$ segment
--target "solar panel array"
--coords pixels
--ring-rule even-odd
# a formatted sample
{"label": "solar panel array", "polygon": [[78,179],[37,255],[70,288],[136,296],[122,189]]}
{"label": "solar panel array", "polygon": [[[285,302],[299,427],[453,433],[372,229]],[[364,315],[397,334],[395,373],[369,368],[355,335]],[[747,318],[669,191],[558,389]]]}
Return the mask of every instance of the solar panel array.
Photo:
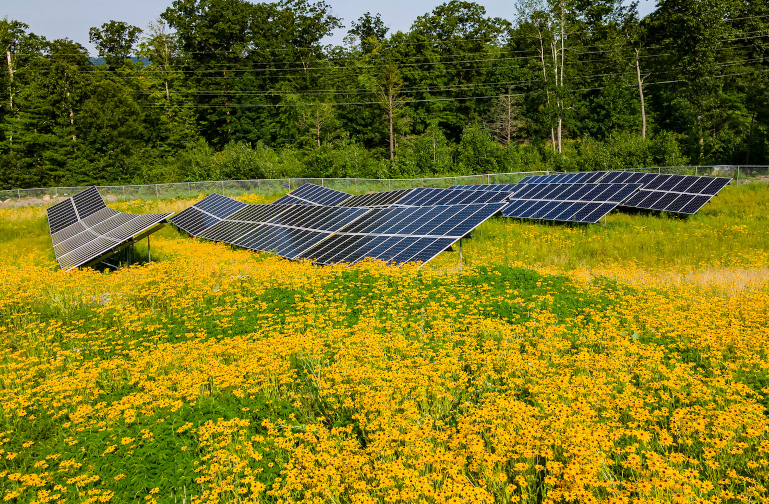
{"label": "solar panel array", "polygon": [[557,173],[546,175],[542,175],[527,177],[521,180],[520,184],[540,184],[544,183],[551,184],[563,184],[586,183],[595,183],[599,181],[604,182],[603,177],[610,172],[602,171],[596,171],[594,172],[583,172]]}
{"label": "solar panel array", "polygon": [[199,236],[206,230],[228,216],[246,206],[246,204],[236,200],[214,193],[197,202],[192,206],[173,216],[169,222],[186,232],[192,236]]}
{"label": "solar panel array", "polygon": [[502,215],[506,217],[547,220],[571,222],[596,223],[640,188],[640,184],[568,183],[526,184],[523,189],[513,194],[510,199],[510,203],[502,210]]}
{"label": "solar panel array", "polygon": [[304,257],[303,252],[361,216],[371,210],[364,208],[334,207],[311,205],[269,204],[271,205],[248,205],[239,210],[203,232],[199,237],[214,241],[227,243],[244,248],[259,251],[268,251],[287,258]]}
{"label": "solar panel array", "polygon": [[50,232],[55,255],[60,267],[67,270],[99,262],[145,236],[159,229],[172,214],[168,213],[144,215],[136,215],[120,212],[107,207],[96,187],[92,187],[47,209]]}
{"label": "solar panel array", "polygon": [[452,190],[460,190],[483,191],[510,192],[514,192],[520,189],[522,185],[515,183],[510,184],[491,184],[469,185],[457,185],[450,188]]}
{"label": "solar panel array", "polygon": [[654,210],[693,215],[732,180],[730,178],[683,175],[614,171],[601,171],[544,175],[529,177],[522,180],[521,184],[564,183],[575,183],[575,181],[598,180],[602,183],[628,183],[641,184],[641,188],[633,197],[622,203],[623,207]]}
{"label": "solar panel array", "polygon": [[691,215],[695,214],[732,180],[728,178],[693,176],[623,172],[611,172],[604,178],[611,181],[636,181],[642,185],[642,189],[635,195],[622,205],[627,207],[663,211]]}
{"label": "solar panel array", "polygon": [[352,196],[340,204],[340,206],[351,207],[362,207],[377,208],[389,206],[402,198],[414,189],[402,189],[393,191],[377,192]]}
{"label": "solar panel array", "polygon": [[412,207],[393,207],[371,211],[361,218],[311,249],[307,250],[304,255],[319,264],[354,263],[369,257],[397,264],[411,262],[427,262],[467,234],[473,229],[498,212],[504,207],[504,203],[486,204],[422,206]]}
{"label": "solar panel array", "polygon": [[509,194],[504,192],[478,191],[457,191],[449,189],[421,188],[411,190],[400,199],[393,203],[398,206],[423,206],[446,205],[460,205],[501,202],[506,200]]}
{"label": "solar panel array", "polygon": [[293,191],[274,202],[271,204],[290,204],[313,205],[335,206],[350,198],[350,194],[309,183],[301,185],[298,189]]}
{"label": "solar panel array", "polygon": [[[446,189],[422,188],[353,195],[312,184],[305,184],[270,205],[249,205],[218,195],[211,195],[173,218],[171,222],[192,235],[253,250],[268,251],[290,259],[307,258],[321,264],[352,263],[371,257],[392,263],[427,262],[495,214],[517,218],[571,222],[595,223],[618,206],[632,206],[693,214],[730,181],[720,178],[601,171],[565,173],[528,177],[516,184],[486,184],[450,187]],[[52,221],[55,227],[72,219],[71,212],[64,207]]]}

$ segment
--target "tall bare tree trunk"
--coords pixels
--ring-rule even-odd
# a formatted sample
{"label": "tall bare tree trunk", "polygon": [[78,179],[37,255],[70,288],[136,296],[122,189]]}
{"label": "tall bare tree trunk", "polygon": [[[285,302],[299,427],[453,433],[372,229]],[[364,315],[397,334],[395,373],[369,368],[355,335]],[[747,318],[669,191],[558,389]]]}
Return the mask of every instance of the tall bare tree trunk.
{"label": "tall bare tree trunk", "polygon": [[509,146],[511,140],[512,118],[512,106],[511,101],[512,101],[510,93],[510,89],[508,89],[507,102],[507,110],[506,133],[506,145]]}
{"label": "tall bare tree trunk", "polygon": [[[72,139],[74,143],[76,140],[76,136],[74,130],[74,115],[73,110],[70,103],[69,111],[70,123],[70,124],[73,129],[72,135]],[[68,100],[67,100],[69,103],[69,99],[71,95],[69,91],[67,90],[66,96]],[[69,84],[67,81],[66,85],[68,86]]]}
{"label": "tall bare tree trunk", "polygon": [[640,70],[639,54],[640,50],[636,48],[635,51],[636,57],[635,61],[636,65],[637,77],[640,102],[642,118],[642,138],[646,138],[646,123],[645,106],[645,102],[642,85],[643,81]]}
{"label": "tall bare tree trunk", "polygon": [[[13,113],[13,97],[14,99],[13,90],[14,69],[12,63],[11,52],[7,50],[6,54],[7,58],[7,62],[9,74],[9,98],[10,106],[9,110]],[[9,143],[12,144],[13,140],[12,133],[9,137]]]}
{"label": "tall bare tree trunk", "polygon": [[[544,45],[543,36],[541,31],[538,25],[537,35],[538,33],[538,39],[540,43],[540,58],[542,66],[544,83],[547,87],[547,78],[546,65],[544,57]],[[552,147],[555,152],[555,135],[554,130],[551,126],[551,133]],[[549,89],[547,92],[547,101],[549,107],[550,105],[550,100]]]}
{"label": "tall bare tree trunk", "polygon": [[389,95],[389,106],[388,110],[389,120],[390,149],[390,161],[394,160],[394,141],[393,108],[393,96],[392,91]]}
{"label": "tall bare tree trunk", "polygon": [[[560,82],[561,92],[561,96],[563,96],[563,80],[564,72],[565,50],[565,23],[564,0],[561,0],[560,38],[561,46]],[[558,152],[562,154],[562,115],[563,103],[560,99],[559,102],[558,133]]]}

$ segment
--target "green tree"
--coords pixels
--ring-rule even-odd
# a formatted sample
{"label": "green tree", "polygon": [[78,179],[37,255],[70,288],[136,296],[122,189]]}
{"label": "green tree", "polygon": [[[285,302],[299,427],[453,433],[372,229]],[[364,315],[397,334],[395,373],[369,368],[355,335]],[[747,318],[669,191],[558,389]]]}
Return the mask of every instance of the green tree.
{"label": "green tree", "polygon": [[130,57],[142,31],[140,28],[128,24],[124,22],[111,20],[107,23],[102,24],[101,28],[92,27],[89,31],[89,41],[95,45],[98,51],[99,57],[104,57],[109,68],[115,69],[125,64],[125,61]]}

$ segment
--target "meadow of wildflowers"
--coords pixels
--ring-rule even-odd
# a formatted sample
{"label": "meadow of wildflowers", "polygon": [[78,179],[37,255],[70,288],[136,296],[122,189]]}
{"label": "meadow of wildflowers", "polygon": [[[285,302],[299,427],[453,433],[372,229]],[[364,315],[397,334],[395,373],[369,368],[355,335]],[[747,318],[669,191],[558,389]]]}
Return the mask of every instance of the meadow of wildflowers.
{"label": "meadow of wildflowers", "polygon": [[[768,188],[729,187],[697,216],[686,220],[646,214],[613,214],[603,226],[555,226],[505,220],[491,221],[458,251],[444,253],[426,267],[392,268],[378,264],[320,267],[190,239],[168,227],[151,240],[153,261],[110,272],[57,270],[42,209],[0,209],[0,495],[6,502],[310,502],[314,503],[425,502],[769,502],[769,289]],[[115,208],[138,213],[158,211],[158,203],[133,202]],[[190,202],[160,202],[160,209],[180,210]]]}

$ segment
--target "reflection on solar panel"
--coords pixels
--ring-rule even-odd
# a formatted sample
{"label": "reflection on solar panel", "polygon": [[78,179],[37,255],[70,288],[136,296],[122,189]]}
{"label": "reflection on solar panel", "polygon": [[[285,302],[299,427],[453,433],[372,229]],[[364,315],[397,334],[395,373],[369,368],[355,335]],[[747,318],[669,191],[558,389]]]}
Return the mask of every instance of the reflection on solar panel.
{"label": "reflection on solar panel", "polygon": [[332,207],[316,205],[272,205],[248,205],[203,232],[200,237],[257,251],[267,251],[291,259],[302,257],[305,250],[323,240],[346,225],[350,224],[370,210],[365,208]]}
{"label": "reflection on solar panel", "polygon": [[450,188],[452,190],[462,190],[483,191],[487,191],[506,192],[511,193],[516,191],[521,188],[520,184],[482,184],[478,185],[457,185]]}
{"label": "reflection on solar panel", "polygon": [[509,205],[502,210],[502,215],[506,217],[574,222],[595,223],[628,198],[640,188],[640,184],[607,184],[601,183],[593,184],[535,183],[525,185],[524,189],[511,196]]}
{"label": "reflection on solar panel", "polygon": [[95,264],[161,228],[171,214],[136,215],[119,212],[107,207],[95,186],[84,191],[47,209],[49,226],[55,255],[61,268],[68,270],[82,266]]}
{"label": "reflection on solar panel", "polygon": [[623,172],[610,172],[605,179],[622,181],[629,180],[638,180],[642,185],[642,189],[630,199],[622,204],[626,207],[646,209],[693,215],[732,180],[730,178],[716,177],[693,176]]}
{"label": "reflection on solar panel", "polygon": [[247,205],[239,201],[214,193],[197,202],[192,206],[173,216],[169,221],[172,224],[192,236],[198,236],[212,226],[231,214]]}
{"label": "reflection on solar panel", "polygon": [[419,262],[426,263],[492,216],[498,213],[505,205],[504,203],[487,204],[423,206],[415,207],[392,207],[371,211],[355,222],[349,225],[315,247],[304,252],[304,257],[310,258],[319,264],[354,263],[369,257],[397,264],[411,262]]}
{"label": "reflection on solar panel", "polygon": [[271,204],[290,204],[313,205],[335,206],[344,201],[350,198],[350,194],[343,192],[308,183],[303,185]]}
{"label": "reflection on solar panel", "polygon": [[412,190],[403,197],[395,202],[394,204],[398,206],[423,206],[446,205],[465,205],[470,204],[493,203],[504,201],[508,198],[508,193],[503,192],[481,191],[456,191],[448,189],[424,188],[418,188]]}
{"label": "reflection on solar panel", "polygon": [[339,206],[350,207],[364,207],[373,208],[389,206],[397,201],[413,190],[414,189],[400,189],[402,190],[397,190],[381,192],[377,192],[366,194],[353,196],[342,202]]}

